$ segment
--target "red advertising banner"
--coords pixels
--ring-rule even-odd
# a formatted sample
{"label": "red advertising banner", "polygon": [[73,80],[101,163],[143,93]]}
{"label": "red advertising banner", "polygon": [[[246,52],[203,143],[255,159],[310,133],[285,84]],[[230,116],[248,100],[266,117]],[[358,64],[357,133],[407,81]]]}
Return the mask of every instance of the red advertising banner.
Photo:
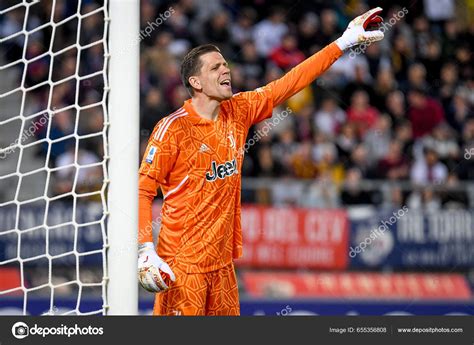
{"label": "red advertising banner", "polygon": [[249,295],[256,298],[275,296],[286,298],[338,298],[361,299],[388,299],[401,300],[405,299],[428,300],[470,300],[471,294],[467,280],[460,274],[425,274],[419,273],[415,274],[409,273],[388,274],[378,273],[303,273],[268,272],[243,272],[242,276],[245,288]]}
{"label": "red advertising banner", "polygon": [[289,208],[280,208],[257,206],[243,206],[242,211],[243,257],[235,262],[238,266],[292,268],[346,269],[348,263],[348,220],[347,213],[343,210],[328,210]]}

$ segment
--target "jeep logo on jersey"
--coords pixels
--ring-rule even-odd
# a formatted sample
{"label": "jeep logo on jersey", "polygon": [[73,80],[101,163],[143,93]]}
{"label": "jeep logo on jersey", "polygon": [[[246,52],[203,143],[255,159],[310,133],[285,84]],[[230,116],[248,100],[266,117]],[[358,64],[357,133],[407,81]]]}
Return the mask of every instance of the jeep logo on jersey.
{"label": "jeep logo on jersey", "polygon": [[229,161],[219,165],[214,161],[212,161],[211,166],[211,172],[207,172],[206,175],[206,180],[212,182],[216,180],[217,178],[222,179],[223,179],[228,176],[230,176],[234,174],[238,174],[237,166],[237,162],[235,158],[231,161]]}

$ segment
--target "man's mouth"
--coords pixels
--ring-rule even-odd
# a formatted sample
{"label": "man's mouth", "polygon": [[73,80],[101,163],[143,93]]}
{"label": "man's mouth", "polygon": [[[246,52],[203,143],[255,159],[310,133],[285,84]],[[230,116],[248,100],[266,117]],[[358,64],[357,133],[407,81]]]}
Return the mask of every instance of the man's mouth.
{"label": "man's mouth", "polygon": [[231,80],[229,79],[225,79],[221,81],[220,84],[220,85],[225,86],[230,88],[231,86]]}

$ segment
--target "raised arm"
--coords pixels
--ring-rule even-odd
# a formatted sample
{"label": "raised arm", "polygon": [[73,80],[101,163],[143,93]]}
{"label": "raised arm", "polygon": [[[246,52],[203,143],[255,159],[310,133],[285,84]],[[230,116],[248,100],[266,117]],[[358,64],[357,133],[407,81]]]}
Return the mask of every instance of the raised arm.
{"label": "raised arm", "polygon": [[378,7],[367,12],[351,21],[347,29],[340,38],[313,55],[295,67],[279,79],[268,84],[265,88],[269,88],[271,91],[273,106],[278,105],[307,86],[323,73],[342,55],[344,50],[353,46],[364,43],[368,43],[380,40],[384,37],[383,31],[378,30],[370,31],[366,30],[381,23],[382,19],[379,15],[383,9]]}
{"label": "raised arm", "polygon": [[353,46],[360,44],[368,44],[372,42],[381,40],[384,36],[381,30],[368,31],[376,27],[383,21],[379,15],[383,9],[377,7],[357,17],[349,23],[348,27],[341,37],[321,50],[305,60],[296,66],[282,77],[268,84],[253,91],[249,91],[236,94],[233,98],[233,102],[238,102],[241,109],[245,108],[245,116],[243,120],[247,126],[250,126],[272,116],[272,112],[273,108],[280,104],[307,86],[323,73],[342,55],[344,50]]}
{"label": "raised arm", "polygon": [[319,51],[296,66],[282,77],[266,85],[265,88],[270,90],[272,101],[274,107],[283,102],[306,87],[329,68],[343,53],[336,43],[332,43]]}

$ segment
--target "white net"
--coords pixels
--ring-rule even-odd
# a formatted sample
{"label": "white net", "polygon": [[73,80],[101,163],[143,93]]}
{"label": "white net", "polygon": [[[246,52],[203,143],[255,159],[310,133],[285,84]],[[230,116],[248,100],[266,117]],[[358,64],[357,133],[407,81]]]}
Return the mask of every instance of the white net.
{"label": "white net", "polygon": [[0,1],[0,309],[9,308],[9,313],[33,314],[105,314],[107,303],[105,294],[107,279],[106,255],[107,241],[105,222],[108,213],[105,196],[107,185],[107,140],[108,118],[106,103],[108,92],[107,68],[108,63],[107,35],[109,22],[107,1],[56,0],[34,1],[7,1]]}

